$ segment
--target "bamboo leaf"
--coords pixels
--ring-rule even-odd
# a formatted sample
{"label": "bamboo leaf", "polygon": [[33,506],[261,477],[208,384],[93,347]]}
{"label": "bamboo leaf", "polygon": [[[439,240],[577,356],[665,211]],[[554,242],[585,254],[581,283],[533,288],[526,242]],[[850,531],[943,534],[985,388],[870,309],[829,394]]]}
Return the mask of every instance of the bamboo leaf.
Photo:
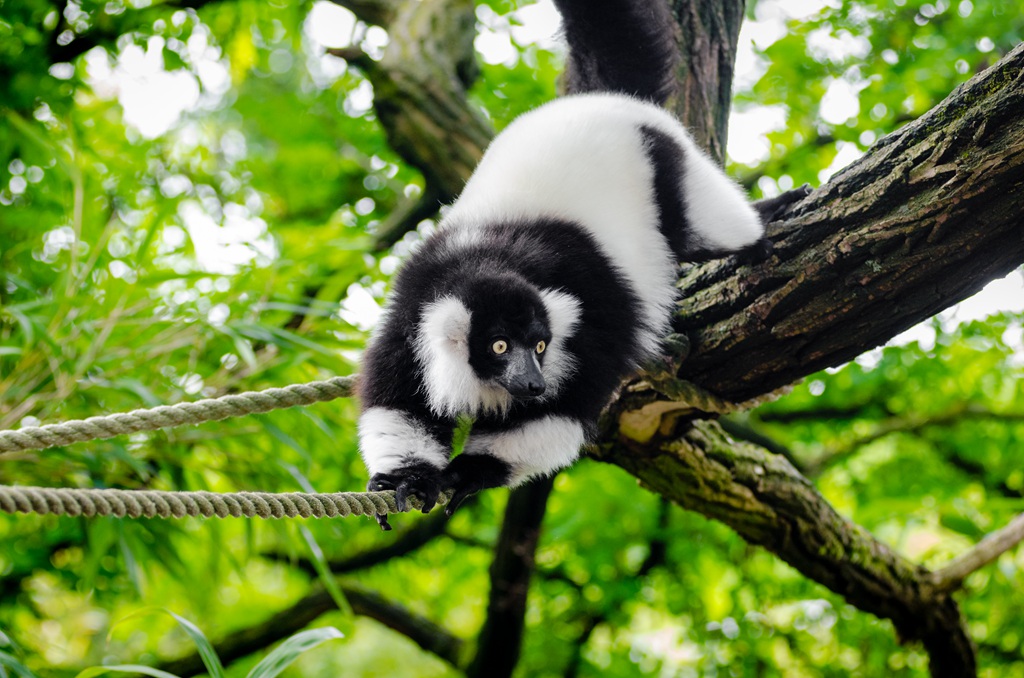
{"label": "bamboo leaf", "polygon": [[325,627],[297,633],[286,640],[251,670],[246,678],[274,678],[292,663],[303,653],[314,648],[327,640],[344,638],[344,634],[333,627]]}

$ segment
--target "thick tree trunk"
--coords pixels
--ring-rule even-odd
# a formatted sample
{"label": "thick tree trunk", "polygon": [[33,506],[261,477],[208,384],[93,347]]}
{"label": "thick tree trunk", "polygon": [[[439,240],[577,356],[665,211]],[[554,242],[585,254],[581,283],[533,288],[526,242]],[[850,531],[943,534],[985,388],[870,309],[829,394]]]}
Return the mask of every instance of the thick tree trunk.
{"label": "thick tree trunk", "polygon": [[479,634],[477,652],[466,671],[467,678],[506,678],[512,675],[520,655],[528,591],[535,567],[534,558],[540,535],[542,521],[546,511],[548,497],[553,487],[553,478],[542,478],[516,489],[510,495],[490,571],[490,589],[486,620]]}
{"label": "thick tree trunk", "polygon": [[744,0],[724,0],[720,2],[694,2],[690,0],[672,0],[673,12],[677,19],[680,39],[679,93],[669,106],[697,139],[720,162],[724,160],[727,140],[728,120],[737,43],[744,12]]}

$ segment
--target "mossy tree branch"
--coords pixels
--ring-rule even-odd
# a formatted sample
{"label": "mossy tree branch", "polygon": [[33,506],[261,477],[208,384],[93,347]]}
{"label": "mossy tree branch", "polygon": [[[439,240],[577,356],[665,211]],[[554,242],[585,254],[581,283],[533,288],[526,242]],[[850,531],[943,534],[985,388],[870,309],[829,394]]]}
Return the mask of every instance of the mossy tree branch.
{"label": "mossy tree branch", "polygon": [[994,66],[971,79],[919,120],[880,140],[871,151],[793,208],[786,219],[769,230],[777,246],[770,263],[742,270],[729,262],[694,267],[684,274],[677,327],[691,338],[692,353],[679,374],[727,398],[742,399],[777,388],[825,367],[841,364],[981,289],[986,283],[1024,264],[1024,115],[1024,46],[1019,46]]}
{"label": "mossy tree branch", "polygon": [[893,621],[902,638],[922,641],[930,657],[934,677],[974,675],[974,653],[955,602],[931,584],[930,572],[903,559],[860,527],[841,517],[811,484],[788,461],[757,446],[732,440],[716,422],[701,421],[683,424],[684,432],[640,445],[624,440],[603,446],[594,456],[617,464],[638,478],[644,486],[682,506],[727,524],[748,542],[765,547],[809,578],[844,596],[851,605]]}

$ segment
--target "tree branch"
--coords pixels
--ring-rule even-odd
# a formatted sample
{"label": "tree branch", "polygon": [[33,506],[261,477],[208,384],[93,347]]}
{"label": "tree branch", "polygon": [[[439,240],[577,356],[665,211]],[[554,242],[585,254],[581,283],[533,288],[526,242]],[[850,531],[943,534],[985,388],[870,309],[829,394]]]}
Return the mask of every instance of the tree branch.
{"label": "tree branch", "polygon": [[397,206],[380,225],[375,231],[376,239],[374,245],[375,251],[382,251],[394,245],[408,232],[415,229],[421,221],[434,217],[438,212],[442,203],[446,201],[447,196],[445,192],[428,185],[421,196],[404,201]]}
{"label": "tree branch", "polygon": [[94,47],[112,45],[120,36],[130,32],[141,26],[152,23],[155,17],[168,15],[175,10],[184,9],[192,9],[197,10],[209,4],[214,4],[225,0],[168,0],[149,7],[128,10],[121,21],[111,25],[104,22],[80,34],[74,34],[74,38],[66,44],[56,42],[57,37],[63,32],[60,27],[52,33],[53,41],[47,45],[47,57],[51,63],[70,62]]}
{"label": "tree branch", "polygon": [[1024,513],[1017,516],[1005,527],[984,537],[975,547],[957,557],[948,565],[932,574],[931,579],[938,591],[949,592],[960,588],[967,576],[996,560],[999,556],[1011,549],[1024,540]]}
{"label": "tree branch", "polygon": [[[353,555],[343,559],[328,561],[328,567],[333,574],[345,574],[369,568],[412,553],[438,537],[444,535],[447,524],[447,518],[443,512],[435,512],[414,523],[412,527],[404,530],[388,544]],[[269,560],[290,564],[314,578],[318,576],[316,569],[307,558],[296,559],[282,553],[266,552],[260,555]]]}
{"label": "tree branch", "polygon": [[728,398],[738,400],[769,391],[828,366],[841,364],[967,296],[1024,263],[1024,241],[1020,216],[1024,211],[1024,119],[1018,113],[1024,106],[1024,44],[988,70],[970,80],[921,119],[880,140],[870,152],[790,210],[792,218],[774,227],[775,253],[770,262],[754,268],[719,262],[692,268],[682,276],[678,330],[689,334],[693,347],[680,375]]}
{"label": "tree branch", "polygon": [[1014,498],[1024,498],[1024,490],[1010,486],[1005,478],[997,480],[990,478],[986,468],[982,463],[963,456],[955,447],[942,441],[932,440],[931,442],[946,463],[963,473],[979,480],[989,491],[993,491],[1005,497]]}
{"label": "tree branch", "polygon": [[636,475],[646,487],[682,506],[729,525],[748,542],[765,547],[811,579],[844,596],[853,606],[891,620],[903,638],[922,641],[930,656],[934,677],[957,677],[975,675],[974,652],[954,600],[930,585],[929,572],[901,558],[870,534],[840,516],[805,478],[783,458],[747,443],[739,443],[730,439],[716,422],[694,422],[682,434],[640,445],[625,440],[603,446],[596,454]]}
{"label": "tree branch", "polygon": [[493,135],[490,123],[467,101],[466,90],[478,73],[473,43],[476,33],[475,5],[472,0],[436,0],[429,2],[414,0],[396,0],[394,14],[387,27],[392,38],[381,60],[366,72],[374,88],[374,106],[391,147],[409,163],[422,172],[429,193],[440,203],[450,201],[460,192]]}
{"label": "tree branch", "polygon": [[680,43],[685,48],[680,50],[681,62],[679,68],[681,87],[678,97],[668,105],[699,141],[720,163],[724,161],[727,142],[728,119],[737,42],[743,18],[745,2],[734,0],[727,2],[693,2],[671,0],[680,32]]}
{"label": "tree branch", "polygon": [[892,417],[896,415],[882,402],[870,401],[843,406],[827,406],[811,409],[787,411],[758,412],[758,417],[762,422],[789,423],[807,421],[834,420],[841,420],[845,421],[866,418]]}
{"label": "tree branch", "polygon": [[1012,422],[1017,421],[1024,421],[1024,413],[999,413],[983,408],[960,406],[940,414],[924,417],[920,416],[896,417],[881,422],[874,431],[847,444],[827,449],[806,464],[805,474],[812,477],[819,475],[829,468],[853,456],[858,450],[871,443],[895,433],[917,433],[929,427],[949,426],[970,419],[994,419]]}
{"label": "tree branch", "polygon": [[511,676],[519,657],[523,632],[523,624],[530,581],[534,568],[534,556],[539,538],[541,523],[546,512],[547,500],[553,486],[554,478],[541,478],[515,490],[510,495],[501,531],[490,570],[491,586],[486,619],[478,637],[478,649],[466,672],[468,678],[497,678]]}
{"label": "tree branch", "polygon": [[341,6],[353,12],[359,20],[369,24],[386,27],[393,21],[400,3],[396,0],[329,0],[334,4]]}

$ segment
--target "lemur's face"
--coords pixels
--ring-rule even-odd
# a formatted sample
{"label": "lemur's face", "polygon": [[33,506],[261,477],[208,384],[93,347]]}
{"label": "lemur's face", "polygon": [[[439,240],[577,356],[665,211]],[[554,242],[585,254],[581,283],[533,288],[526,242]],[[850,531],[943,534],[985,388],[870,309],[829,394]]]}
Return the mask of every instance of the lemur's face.
{"label": "lemur's face", "polygon": [[477,290],[476,303],[471,303],[471,322],[469,336],[469,362],[476,375],[482,380],[498,384],[516,398],[531,398],[543,395],[547,386],[541,370],[551,335],[546,309],[538,294],[530,288],[496,286]]}

